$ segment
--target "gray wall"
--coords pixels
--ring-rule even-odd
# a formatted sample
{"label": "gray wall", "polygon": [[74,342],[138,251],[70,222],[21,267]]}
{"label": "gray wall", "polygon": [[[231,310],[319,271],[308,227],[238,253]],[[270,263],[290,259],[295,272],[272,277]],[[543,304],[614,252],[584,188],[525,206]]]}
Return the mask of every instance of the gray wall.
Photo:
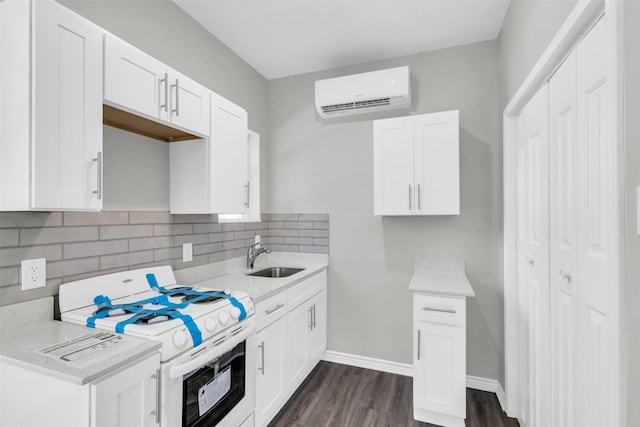
{"label": "gray wall", "polygon": [[[467,274],[477,295],[468,303],[468,374],[497,379],[500,371],[500,345],[502,308],[502,293],[499,287],[498,252],[500,204],[499,197],[499,87],[497,61],[497,43],[492,41],[361,65],[269,81],[269,151],[268,155],[270,192],[269,209],[277,211],[295,209],[300,212],[327,211],[330,216],[329,286],[328,299],[329,313],[328,346],[331,350],[404,363],[412,362],[411,296],[407,290],[415,258],[463,260],[467,262]],[[373,160],[372,119],[377,118],[451,110],[460,109],[461,216],[381,217],[373,215]],[[399,111],[321,121],[314,108],[314,80],[409,64],[412,77],[413,108],[409,111]]]}

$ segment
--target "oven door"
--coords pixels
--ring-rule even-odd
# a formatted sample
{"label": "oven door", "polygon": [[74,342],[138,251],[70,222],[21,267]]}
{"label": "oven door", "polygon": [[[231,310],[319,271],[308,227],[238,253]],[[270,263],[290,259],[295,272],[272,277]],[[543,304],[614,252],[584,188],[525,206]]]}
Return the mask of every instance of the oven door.
{"label": "oven door", "polygon": [[190,352],[175,359],[162,366],[161,396],[162,406],[161,427],[168,427],[214,427],[238,427],[253,413],[255,378],[255,330],[252,319],[242,322],[242,329],[225,335],[215,337]]}

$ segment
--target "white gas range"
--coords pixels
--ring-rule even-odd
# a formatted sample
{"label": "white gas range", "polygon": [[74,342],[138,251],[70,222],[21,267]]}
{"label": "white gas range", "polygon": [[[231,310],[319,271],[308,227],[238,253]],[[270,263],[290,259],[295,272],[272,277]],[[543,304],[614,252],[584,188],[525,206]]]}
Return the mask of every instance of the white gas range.
{"label": "white gas range", "polygon": [[255,380],[253,371],[255,343],[254,304],[245,293],[226,290],[214,290],[177,285],[171,266],[160,266],[115,273],[60,285],[59,302],[62,321],[154,340],[162,342],[161,352],[160,411],[157,422],[161,427],[238,426],[251,416],[253,409],[253,389]]}

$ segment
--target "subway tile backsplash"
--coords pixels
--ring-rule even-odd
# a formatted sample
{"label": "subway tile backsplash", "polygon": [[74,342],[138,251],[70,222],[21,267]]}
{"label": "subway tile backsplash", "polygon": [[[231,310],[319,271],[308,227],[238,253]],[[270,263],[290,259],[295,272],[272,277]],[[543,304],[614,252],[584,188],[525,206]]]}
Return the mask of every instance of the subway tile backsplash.
{"label": "subway tile backsplash", "polygon": [[[20,262],[24,259],[47,258],[47,290],[38,292],[36,296],[56,294],[58,284],[108,273],[154,265],[171,265],[175,270],[246,255],[246,248],[253,243],[255,235],[261,235],[263,244],[275,251],[319,253],[328,253],[329,241],[329,214],[263,214],[261,222],[247,223],[217,223],[217,215],[174,215],[164,212],[79,212],[0,212],[0,297],[10,295],[13,301],[20,288]],[[182,247],[184,243],[193,243],[193,261],[184,263],[182,259]],[[29,299],[25,294],[16,299]],[[8,303],[1,298],[0,305]]]}

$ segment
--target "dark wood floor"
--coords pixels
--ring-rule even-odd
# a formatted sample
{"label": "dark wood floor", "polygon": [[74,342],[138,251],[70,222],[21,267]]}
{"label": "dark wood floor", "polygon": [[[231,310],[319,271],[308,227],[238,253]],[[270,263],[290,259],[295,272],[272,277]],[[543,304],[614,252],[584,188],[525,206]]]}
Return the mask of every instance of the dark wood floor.
{"label": "dark wood floor", "polygon": [[[269,425],[269,427],[375,427],[379,426],[396,427],[426,427],[431,425],[413,420],[412,397],[412,378],[371,370],[321,361],[303,384]],[[517,419],[508,418],[502,411],[495,394],[471,389],[467,389],[467,427],[518,427]]]}

